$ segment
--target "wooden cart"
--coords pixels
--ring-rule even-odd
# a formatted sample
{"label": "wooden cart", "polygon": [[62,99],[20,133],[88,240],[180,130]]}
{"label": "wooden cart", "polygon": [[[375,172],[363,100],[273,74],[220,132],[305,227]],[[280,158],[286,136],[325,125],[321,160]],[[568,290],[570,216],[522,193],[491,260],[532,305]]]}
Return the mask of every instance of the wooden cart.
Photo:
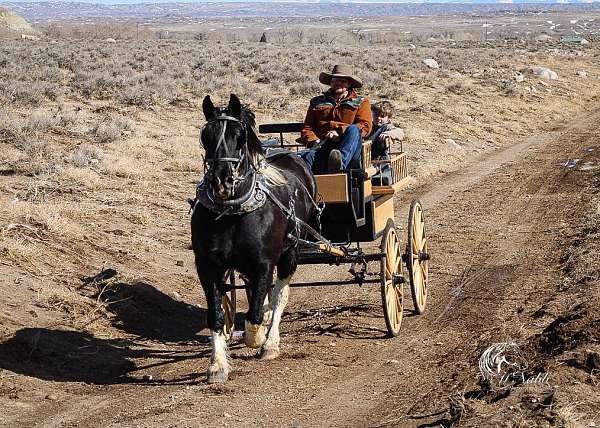
{"label": "wooden cart", "polygon": [[[315,175],[320,200],[324,203],[320,224],[323,239],[316,241],[300,240],[299,264],[327,264],[331,265],[350,264],[351,279],[339,281],[321,281],[306,283],[291,283],[291,287],[377,284],[380,289],[384,316],[388,334],[393,337],[399,334],[403,317],[404,299],[404,284],[409,283],[415,312],[421,315],[425,310],[428,282],[428,267],[430,256],[427,239],[423,209],[421,203],[416,199],[412,201],[409,212],[406,244],[402,247],[394,215],[394,195],[406,185],[409,179],[407,169],[406,155],[403,151],[391,153],[390,159],[372,161],[370,143],[364,143],[362,157],[362,168],[335,174]],[[263,124],[259,128],[260,134],[279,134],[279,140],[269,140],[279,147],[297,150],[303,146],[285,141],[284,134],[301,132],[302,123]],[[226,316],[226,333],[233,333],[236,308],[236,290],[245,287],[236,284],[235,274],[230,272],[231,291],[222,301]],[[379,251],[365,252],[360,244],[366,242],[373,242],[380,239]],[[368,263],[379,261],[379,272],[369,272]],[[403,265],[407,268],[405,276]]]}

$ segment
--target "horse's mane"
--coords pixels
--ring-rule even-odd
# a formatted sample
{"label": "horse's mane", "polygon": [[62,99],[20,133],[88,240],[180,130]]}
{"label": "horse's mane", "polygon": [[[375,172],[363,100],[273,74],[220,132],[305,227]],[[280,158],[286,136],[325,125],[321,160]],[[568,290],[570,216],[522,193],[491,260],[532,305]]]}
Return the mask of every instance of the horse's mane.
{"label": "horse's mane", "polygon": [[240,119],[244,123],[248,137],[247,141],[249,153],[253,163],[258,168],[258,172],[264,176],[270,184],[278,186],[282,185],[286,183],[286,179],[278,168],[268,164],[265,159],[265,154],[262,147],[262,143],[258,137],[256,126],[256,120],[255,115],[247,106],[242,106]]}

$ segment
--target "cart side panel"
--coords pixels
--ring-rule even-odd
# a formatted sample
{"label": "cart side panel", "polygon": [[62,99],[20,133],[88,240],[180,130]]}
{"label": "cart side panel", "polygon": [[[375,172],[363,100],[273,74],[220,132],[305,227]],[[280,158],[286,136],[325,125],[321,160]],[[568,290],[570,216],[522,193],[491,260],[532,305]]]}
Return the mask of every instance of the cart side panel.
{"label": "cart side panel", "polygon": [[349,202],[348,179],[345,173],[335,174],[315,175],[315,179],[317,184],[317,189],[318,193],[323,199],[324,203],[345,203]]}
{"label": "cart side panel", "polygon": [[374,214],[374,228],[377,234],[383,231],[389,219],[394,219],[394,211],[393,194],[382,196],[373,200]]}
{"label": "cart side panel", "polygon": [[394,219],[394,214],[393,195],[386,195],[384,196],[378,197],[366,203],[365,208],[365,224],[362,226],[350,231],[350,240],[353,241],[367,242],[376,240],[380,237],[387,223],[388,219]]}

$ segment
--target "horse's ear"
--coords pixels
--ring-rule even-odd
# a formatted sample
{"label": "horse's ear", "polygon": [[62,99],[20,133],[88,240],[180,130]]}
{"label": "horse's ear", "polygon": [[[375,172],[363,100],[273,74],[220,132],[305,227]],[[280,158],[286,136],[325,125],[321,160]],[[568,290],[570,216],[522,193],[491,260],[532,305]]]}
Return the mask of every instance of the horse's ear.
{"label": "horse's ear", "polygon": [[239,99],[235,94],[231,94],[228,106],[228,109],[231,115],[237,118],[241,118],[241,103]]}
{"label": "horse's ear", "polygon": [[204,99],[202,105],[203,110],[206,120],[209,120],[215,117],[215,109],[211,99],[209,95],[207,95]]}

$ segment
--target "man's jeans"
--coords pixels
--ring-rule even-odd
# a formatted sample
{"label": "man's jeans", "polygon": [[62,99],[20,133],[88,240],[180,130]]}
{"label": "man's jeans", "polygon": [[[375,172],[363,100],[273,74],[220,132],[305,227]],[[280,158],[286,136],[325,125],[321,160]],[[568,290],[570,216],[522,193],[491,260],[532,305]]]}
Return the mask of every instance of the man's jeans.
{"label": "man's jeans", "polygon": [[342,169],[346,170],[348,167],[357,168],[361,168],[361,155],[362,141],[360,128],[356,125],[350,125],[342,135],[340,141],[334,142],[330,140],[326,140],[318,147],[300,151],[298,154],[303,158],[314,174],[327,172],[329,152],[333,149],[339,149],[342,156]]}

